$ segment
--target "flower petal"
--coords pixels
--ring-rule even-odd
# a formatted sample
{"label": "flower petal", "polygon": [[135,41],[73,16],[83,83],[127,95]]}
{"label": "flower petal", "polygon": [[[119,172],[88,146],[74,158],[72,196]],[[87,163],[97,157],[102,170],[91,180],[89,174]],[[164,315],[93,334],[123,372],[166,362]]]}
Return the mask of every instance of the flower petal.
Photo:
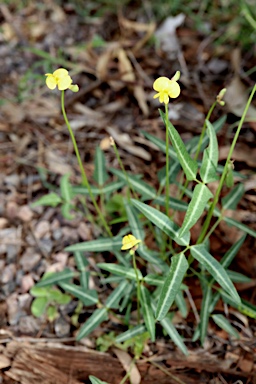
{"label": "flower petal", "polygon": [[55,77],[51,74],[46,74],[47,78],[46,79],[46,84],[48,88],[52,90],[55,89],[57,84],[56,81]]}
{"label": "flower petal", "polygon": [[68,75],[64,76],[66,77],[62,77],[58,79],[58,89],[60,90],[64,90],[68,89],[71,85],[72,84],[72,80],[70,76]]}
{"label": "flower petal", "polygon": [[127,250],[132,248],[142,241],[136,238],[136,237],[131,234],[128,235],[124,236],[122,240],[122,244],[121,250]]}
{"label": "flower petal", "polygon": [[175,81],[170,80],[169,83],[168,89],[168,93],[169,97],[173,98],[177,98],[180,94],[180,88],[179,84]]}
{"label": "flower petal", "polygon": [[68,76],[68,72],[67,70],[63,68],[60,68],[58,69],[53,72],[53,76],[55,76],[55,77],[60,79],[61,78]]}
{"label": "flower petal", "polygon": [[167,89],[170,81],[167,77],[159,77],[158,80],[157,78],[153,84],[153,89],[158,92],[160,92],[165,89]]}

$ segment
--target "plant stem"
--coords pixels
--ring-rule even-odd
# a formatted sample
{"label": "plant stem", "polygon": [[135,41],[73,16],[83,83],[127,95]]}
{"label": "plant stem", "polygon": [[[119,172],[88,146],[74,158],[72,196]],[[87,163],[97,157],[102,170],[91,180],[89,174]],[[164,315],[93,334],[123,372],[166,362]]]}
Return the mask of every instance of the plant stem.
{"label": "plant stem", "polygon": [[211,219],[213,215],[214,210],[218,202],[220,193],[224,184],[231,158],[243,124],[250,105],[252,101],[254,94],[256,90],[256,84],[255,84],[248,100],[245,108],[234,137],[228,154],[224,168],[219,184],[212,203],[209,210],[205,221],[203,225],[201,233],[198,239],[197,244],[201,243],[203,241],[207,231],[210,224]]}
{"label": "plant stem", "polygon": [[64,89],[61,93],[61,107],[63,116],[69,132],[73,145],[77,159],[79,165],[82,178],[82,183],[88,190],[91,199],[97,213],[106,231],[111,238],[113,236],[109,227],[97,203],[93,194],[89,183],[82,163],[79,151],[77,145],[76,140],[71,127],[65,111],[64,94]]}
{"label": "plant stem", "polygon": [[165,114],[166,124],[165,122],[166,128],[166,185],[165,192],[166,200],[165,204],[166,208],[166,214],[169,218],[169,189],[170,191],[169,184],[169,140],[168,127],[168,123],[167,123],[169,119],[168,110],[168,104],[165,104]]}

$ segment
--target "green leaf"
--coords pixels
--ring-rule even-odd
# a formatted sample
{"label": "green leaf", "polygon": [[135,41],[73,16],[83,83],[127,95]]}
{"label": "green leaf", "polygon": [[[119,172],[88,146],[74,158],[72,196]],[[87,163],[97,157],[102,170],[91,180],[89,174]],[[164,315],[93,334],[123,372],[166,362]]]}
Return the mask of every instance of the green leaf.
{"label": "green leaf", "polygon": [[212,317],[214,321],[218,326],[229,334],[237,339],[241,338],[240,337],[239,334],[236,330],[236,329],[232,327],[228,320],[221,314],[213,314]]}
{"label": "green leaf", "polygon": [[66,283],[59,283],[59,285],[64,291],[69,293],[71,294],[82,302],[85,306],[89,306],[94,305],[98,303],[98,295],[96,291],[96,290],[85,289],[78,286],[74,284]]}
{"label": "green leaf", "polygon": [[69,212],[73,209],[73,205],[71,203],[67,202],[65,203],[63,203],[61,207],[61,212],[63,217],[68,220],[71,220],[75,218],[75,215],[73,215]]}
{"label": "green leaf", "polygon": [[99,252],[111,251],[120,250],[122,246],[122,239],[121,237],[117,237],[115,238],[103,238],[91,241],[82,242],[69,246],[65,248],[65,251],[70,252],[82,251]]}
{"label": "green leaf", "polygon": [[179,236],[179,227],[163,213],[154,208],[134,199],[131,199],[132,204],[141,212],[146,216],[148,220],[149,220],[164,232],[174,240],[177,244],[181,245],[185,245],[185,246],[189,244],[190,235],[188,232],[184,234],[183,238]]}
{"label": "green leaf", "polygon": [[244,185],[241,183],[239,183],[221,200],[223,210],[224,209],[236,210],[237,206],[241,199],[244,194]]}
{"label": "green leaf", "polygon": [[193,227],[193,226],[198,220],[202,214],[206,206],[209,199],[213,197],[212,193],[210,191],[206,185],[202,184],[197,184],[194,189],[191,201],[190,202],[181,228],[179,234],[180,237],[182,237],[184,233],[185,233]]}
{"label": "green leaf", "polygon": [[106,169],[106,160],[103,152],[99,146],[96,147],[96,152],[94,162],[94,166],[95,166],[93,175],[94,179],[101,188],[105,183],[108,178],[108,175]]}
{"label": "green leaf", "polygon": [[238,310],[243,314],[251,318],[256,319],[256,306],[254,306],[250,303],[245,300],[242,299],[240,304],[239,302],[239,304],[231,297],[224,291],[221,290],[221,296],[224,302],[225,302]]}
{"label": "green leaf", "polygon": [[216,133],[211,123],[207,120],[206,121],[207,129],[207,133],[209,137],[209,145],[204,151],[202,164],[200,170],[200,175],[202,180],[205,184],[211,182],[218,180],[217,172],[218,158],[218,145]]}
{"label": "green leaf", "polygon": [[[175,198],[170,197],[168,203],[170,208],[174,209],[176,211],[187,211],[188,207],[188,205],[187,203]],[[154,199],[153,204],[158,204],[162,206],[165,206],[165,202],[166,198],[165,196],[158,196],[158,197]]]}
{"label": "green leaf", "polygon": [[88,289],[90,273],[91,272],[87,271],[88,264],[89,264],[86,258],[82,253],[83,252],[75,252],[74,254],[77,267],[80,272],[80,282],[81,286],[85,289]]}
{"label": "green leaf", "polygon": [[155,321],[151,305],[151,299],[150,294],[146,287],[142,284],[140,287],[141,298],[141,302],[140,303],[142,308],[143,316],[144,321],[146,325],[146,329],[148,330],[152,342],[155,342]]}
{"label": "green leaf", "polygon": [[[101,194],[108,195],[122,188],[125,184],[123,181],[116,181],[103,186],[102,188],[91,186],[92,193],[95,197],[96,196]],[[73,194],[76,195],[84,195],[88,196],[90,195],[88,189],[84,186],[74,186],[72,187],[73,191]]]}
{"label": "green leaf", "polygon": [[53,306],[49,306],[47,309],[47,317],[50,322],[52,322],[56,319],[57,319],[59,315],[58,312],[57,308]]}
{"label": "green leaf", "polygon": [[36,317],[39,317],[43,315],[46,309],[46,307],[48,303],[48,298],[46,297],[37,297],[33,302],[31,306],[31,310],[32,314]]}
{"label": "green leaf", "polygon": [[200,340],[202,345],[204,345],[204,343],[207,332],[209,320],[210,309],[212,294],[212,290],[210,285],[205,284],[205,286],[203,290],[203,297],[200,314],[200,323],[199,327],[200,331]]}
{"label": "green leaf", "polygon": [[61,195],[63,199],[66,203],[70,203],[73,197],[72,188],[71,183],[70,185],[69,179],[70,175],[69,174],[65,174],[67,175],[62,176],[60,182],[60,187]]}
{"label": "green leaf", "polygon": [[168,132],[174,149],[185,174],[188,180],[195,180],[198,168],[198,165],[196,161],[191,158],[178,132],[169,120],[166,120],[165,114],[160,110],[159,109],[161,117],[167,126]]}
{"label": "green leaf", "polygon": [[168,269],[168,265],[164,261],[160,259],[159,254],[159,252],[157,252],[150,250],[143,244],[141,245],[140,245],[136,252],[139,256],[150,263],[154,265],[157,265],[160,270],[164,272],[165,271]]}
{"label": "green leaf", "polygon": [[76,273],[67,268],[65,268],[62,272],[50,273],[46,276],[48,277],[43,277],[36,285],[36,287],[43,287],[56,284],[63,282],[65,282],[71,279],[75,276],[76,276]]}
{"label": "green leaf", "polygon": [[164,277],[162,276],[157,275],[153,274],[149,274],[147,275],[146,275],[144,279],[143,279],[145,283],[149,284],[147,285],[162,286],[164,283]]}
{"label": "green leaf", "polygon": [[84,324],[80,329],[78,333],[77,338],[78,341],[87,336],[95,329],[104,321],[108,320],[108,316],[107,309],[105,308],[99,308],[101,309],[96,309],[91,316]]}
{"label": "green leaf", "polygon": [[174,326],[169,318],[166,318],[160,321],[160,322],[162,326],[170,337],[171,339],[177,347],[181,350],[184,355],[188,356],[188,351],[184,343],[182,338]]}
{"label": "green leaf", "polygon": [[108,297],[105,303],[106,308],[111,309],[109,308],[116,309],[119,307],[119,303],[123,296],[125,295],[130,284],[129,281],[125,280],[123,280],[114,290]]}
{"label": "green leaf", "polygon": [[89,378],[91,382],[91,384],[108,384],[107,382],[103,381],[102,381],[99,379],[91,375],[90,374]]}
{"label": "green leaf", "polygon": [[175,298],[175,302],[182,317],[185,318],[187,317],[188,313],[188,309],[186,301],[184,297],[183,292],[182,290],[179,290]]}
{"label": "green leaf", "polygon": [[142,227],[141,222],[138,217],[138,213],[137,210],[126,201],[125,203],[125,207],[129,223],[131,230],[132,228],[132,233],[136,238],[142,240],[142,242],[145,238],[145,233]]}
{"label": "green leaf", "polygon": [[48,206],[55,207],[59,205],[62,201],[61,197],[55,193],[53,192],[42,197],[35,202],[31,204],[32,209],[33,208],[39,206]]}
{"label": "green leaf", "polygon": [[171,259],[171,265],[170,270],[164,282],[160,295],[156,311],[156,319],[161,320],[165,317],[169,310],[179,290],[185,275],[188,268],[188,263],[183,253],[173,256]]}
{"label": "green leaf", "polygon": [[252,279],[242,274],[235,271],[229,270],[227,270],[227,273],[230,278],[232,282],[237,283],[249,283],[253,281]]}
{"label": "green leaf", "polygon": [[138,325],[129,329],[118,336],[117,335],[116,340],[115,338],[116,343],[120,343],[135,337],[136,336],[137,336],[144,333],[146,330],[145,326],[141,324],[142,325]]}
{"label": "green leaf", "polygon": [[[111,273],[116,275],[121,276],[128,279],[135,280],[136,282],[136,274],[133,268],[129,268],[121,266],[117,264],[111,263],[98,263],[97,265],[98,267]],[[143,278],[140,270],[137,270],[140,281]]]}
{"label": "green leaf", "polygon": [[30,290],[30,294],[36,297],[48,297],[49,293],[49,288],[43,288],[37,287],[35,284]]}
{"label": "green leaf", "polygon": [[157,194],[155,189],[151,186],[145,182],[137,179],[139,178],[129,174],[125,174],[121,171],[110,167],[110,171],[120,179],[126,183],[127,185],[127,178],[128,176],[129,183],[135,191],[139,193],[142,197],[144,199],[153,199],[155,198]]}
{"label": "green leaf", "polygon": [[237,254],[242,245],[243,244],[246,237],[246,234],[242,236],[241,237],[235,244],[234,243],[231,247],[225,254],[222,258],[220,262],[222,266],[226,269],[227,269]]}
{"label": "green leaf", "polygon": [[235,227],[248,234],[255,238],[256,238],[256,231],[250,228],[244,224],[237,221],[229,217],[227,217],[223,216],[219,209],[215,208],[214,211],[214,216],[219,217],[220,217],[228,224]]}
{"label": "green leaf", "polygon": [[198,244],[200,245],[191,246],[190,249],[192,256],[203,265],[206,269],[214,278],[227,293],[239,304],[241,300],[238,294],[227,273],[221,264],[208,252],[203,244]]}

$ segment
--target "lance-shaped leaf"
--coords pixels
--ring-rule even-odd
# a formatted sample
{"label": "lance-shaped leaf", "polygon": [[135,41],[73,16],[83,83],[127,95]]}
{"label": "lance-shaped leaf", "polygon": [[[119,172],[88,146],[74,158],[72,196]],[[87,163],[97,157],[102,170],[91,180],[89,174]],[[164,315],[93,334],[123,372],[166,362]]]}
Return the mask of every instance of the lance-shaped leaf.
{"label": "lance-shaped leaf", "polygon": [[209,145],[204,151],[203,155],[203,159],[200,171],[200,175],[204,183],[207,183],[218,180],[217,172],[218,158],[218,145],[216,133],[211,123],[207,120],[206,121],[207,129],[207,133],[209,137]]}
{"label": "lance-shaped leaf", "polygon": [[[121,266],[117,264],[111,263],[98,263],[97,266],[102,269],[114,274],[115,275],[121,276],[132,280],[136,280],[136,276],[137,276],[133,268],[129,268]],[[137,270],[138,276],[140,280],[142,279],[142,275],[140,270]]]}
{"label": "lance-shaped leaf", "polygon": [[84,251],[95,252],[113,251],[120,250],[122,245],[122,239],[121,237],[117,237],[115,238],[103,238],[95,240],[83,242],[72,245],[65,248],[65,251],[70,252]]}
{"label": "lance-shaped leaf", "polygon": [[138,325],[129,329],[116,337],[116,343],[120,343],[139,335],[144,334],[142,333],[146,332],[146,329],[144,325],[140,324],[141,325]]}
{"label": "lance-shaped leaf", "polygon": [[188,355],[188,351],[181,336],[178,332],[173,324],[169,318],[166,318],[160,321],[160,322],[165,331],[167,332],[171,339],[177,347],[181,350],[183,354],[187,356]]}
{"label": "lance-shaped leaf", "polygon": [[[125,175],[122,171],[112,168],[109,170],[121,180],[132,187],[136,192],[140,193],[143,198],[147,199],[151,199],[155,198],[157,193],[156,192],[154,188],[145,182],[132,175],[129,174]],[[128,182],[127,180],[128,177]]]}
{"label": "lance-shaped leaf", "polygon": [[66,283],[59,283],[59,286],[65,291],[71,294],[80,300],[83,304],[87,306],[94,305],[98,303],[98,296],[96,290],[83,289],[81,287],[74,284]]}
{"label": "lance-shaped leaf", "polygon": [[203,265],[206,269],[214,278],[227,293],[239,304],[241,300],[236,290],[227,273],[221,264],[208,252],[203,244],[199,244],[191,247],[190,250],[193,257]]}
{"label": "lance-shaped leaf", "polygon": [[154,342],[155,340],[155,320],[152,309],[151,304],[151,299],[150,294],[146,287],[143,285],[140,286],[141,298],[141,307],[142,305],[143,318],[146,325],[146,327],[150,335],[151,341]]}
{"label": "lance-shaped leaf", "polygon": [[210,311],[210,307],[212,295],[212,290],[210,285],[205,284],[205,286],[203,290],[203,297],[200,314],[200,341],[203,346],[204,342],[207,331],[209,320]]}
{"label": "lance-shaped leaf", "polygon": [[221,200],[223,209],[228,209],[235,210],[242,197],[244,193],[244,185],[241,183],[240,183],[237,185]]}
{"label": "lance-shaped leaf", "polygon": [[74,272],[67,268],[66,267],[63,271],[54,273],[46,273],[43,277],[36,285],[38,287],[43,287],[55,284],[57,284],[61,282],[67,282],[72,278],[78,275]]}
{"label": "lance-shaped leaf", "polygon": [[186,233],[198,220],[202,214],[206,206],[209,199],[213,197],[212,193],[211,192],[206,185],[202,184],[197,184],[193,192],[192,198],[189,204],[183,223],[178,236],[182,237],[184,233]]}
{"label": "lance-shaped leaf", "polygon": [[[91,191],[94,196],[102,194],[110,194],[116,191],[124,186],[126,184],[122,181],[116,181],[111,183],[110,183],[100,188],[99,187],[91,186]],[[79,194],[89,196],[90,194],[88,190],[85,186],[73,186],[72,188],[74,196]]]}
{"label": "lance-shaped leaf", "polygon": [[132,233],[137,239],[144,240],[145,237],[145,233],[142,227],[142,224],[138,217],[138,213],[137,211],[129,202],[125,201],[125,208],[127,215],[130,227],[132,229]]}
{"label": "lance-shaped leaf", "polygon": [[95,167],[94,168],[94,173],[93,175],[94,179],[98,184],[101,188],[103,186],[108,178],[108,175],[106,169],[106,162],[103,151],[102,151],[100,147],[98,146],[96,149],[95,157],[94,162]]}
{"label": "lance-shaped leaf", "polygon": [[218,326],[237,339],[240,339],[239,334],[236,329],[232,327],[228,320],[221,314],[213,314],[212,317],[214,321]]}
{"label": "lance-shaped leaf", "polygon": [[187,246],[189,243],[190,238],[190,234],[188,232],[183,235],[185,236],[179,236],[179,227],[163,213],[154,208],[150,206],[133,199],[131,199],[133,205],[141,212],[154,224],[174,240],[177,244]]}
{"label": "lance-shaped leaf", "polygon": [[163,120],[167,126],[168,132],[174,149],[185,174],[188,180],[195,180],[197,172],[198,166],[197,162],[191,158],[178,132],[169,120],[166,120],[165,115],[161,110],[160,112],[161,116]]}
{"label": "lance-shaped leaf", "polygon": [[107,320],[108,318],[107,308],[101,308],[95,310],[92,315],[83,325],[80,329],[77,336],[77,340],[80,340],[88,335],[102,323],[102,322]]}
{"label": "lance-shaped leaf", "polygon": [[170,270],[164,282],[160,295],[156,311],[156,320],[160,320],[164,319],[170,308],[179,290],[182,283],[184,277],[188,268],[188,263],[183,253],[173,256],[171,260],[171,265]]}

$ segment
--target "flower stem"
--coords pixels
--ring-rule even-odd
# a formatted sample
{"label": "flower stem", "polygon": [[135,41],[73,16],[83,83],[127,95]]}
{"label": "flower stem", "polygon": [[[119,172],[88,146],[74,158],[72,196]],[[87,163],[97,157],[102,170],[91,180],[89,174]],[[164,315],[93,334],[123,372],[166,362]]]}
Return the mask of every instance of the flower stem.
{"label": "flower stem", "polygon": [[165,104],[165,114],[166,124],[165,122],[166,128],[166,182],[165,195],[166,199],[165,200],[166,211],[166,215],[169,216],[169,189],[170,191],[169,184],[169,143],[168,126],[168,122],[169,118],[168,111],[168,104]]}
{"label": "flower stem", "polygon": [[218,202],[220,193],[224,184],[231,158],[237,141],[243,124],[250,105],[251,103],[256,90],[256,84],[255,84],[248,100],[245,108],[234,137],[228,154],[224,168],[219,184],[212,203],[209,210],[205,221],[203,225],[201,233],[198,239],[197,244],[201,243],[203,241],[210,224],[211,219],[213,215],[214,210]]}
{"label": "flower stem", "polygon": [[113,236],[109,227],[97,203],[93,194],[89,183],[82,163],[80,154],[77,145],[76,140],[71,127],[65,111],[64,95],[64,91],[62,91],[61,94],[61,107],[63,116],[69,132],[73,145],[77,159],[79,165],[82,178],[82,183],[88,190],[91,199],[97,213],[106,231],[111,238]]}

